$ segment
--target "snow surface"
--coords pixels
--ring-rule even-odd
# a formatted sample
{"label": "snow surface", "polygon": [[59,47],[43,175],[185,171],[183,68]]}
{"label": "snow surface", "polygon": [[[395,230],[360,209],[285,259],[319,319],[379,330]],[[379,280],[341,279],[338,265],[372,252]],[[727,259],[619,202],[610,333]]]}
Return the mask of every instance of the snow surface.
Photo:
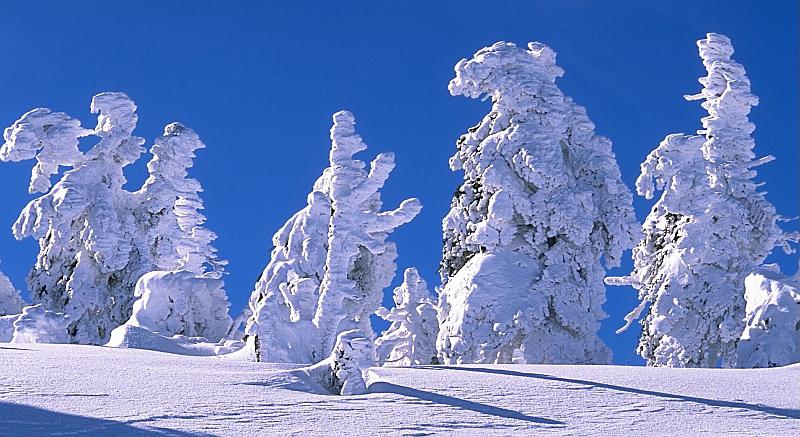
{"label": "snow surface", "polygon": [[769,369],[681,369],[610,366],[544,365],[474,365],[458,367],[428,366],[417,368],[374,368],[369,371],[369,394],[345,397],[326,395],[307,377],[308,372],[285,365],[238,361],[222,357],[188,357],[157,352],[74,345],[0,344],[0,435],[29,436],[66,435],[315,435],[346,434],[353,435],[623,435],[800,435],[800,365]]}

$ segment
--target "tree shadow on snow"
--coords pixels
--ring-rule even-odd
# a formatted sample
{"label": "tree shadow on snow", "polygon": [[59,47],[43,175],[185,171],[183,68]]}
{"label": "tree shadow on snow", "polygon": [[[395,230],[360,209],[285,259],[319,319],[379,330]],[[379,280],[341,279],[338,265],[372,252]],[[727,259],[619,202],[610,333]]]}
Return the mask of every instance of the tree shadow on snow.
{"label": "tree shadow on snow", "polygon": [[738,408],[770,414],[792,419],[800,419],[800,410],[796,409],[782,408],[750,403],[703,398],[655,391],[584,380],[559,377],[544,374],[520,372],[512,370],[471,367],[445,366],[419,366],[430,370],[455,370],[486,373],[532,378],[576,384],[625,392],[648,396],[652,396],[675,400],[698,403],[714,407]]}
{"label": "tree shadow on snow", "polygon": [[210,434],[198,434],[163,428],[139,428],[132,426],[128,423],[57,412],[26,405],[4,402],[0,402],[0,435],[27,436],[76,435],[112,435],[116,437],[139,436],[207,436]]}
{"label": "tree shadow on snow", "polygon": [[391,393],[414,398],[433,403],[451,406],[484,414],[505,418],[550,425],[565,425],[565,423],[560,421],[526,415],[520,412],[448,396],[397,385],[385,382],[376,382],[369,385],[368,389],[368,393]]}

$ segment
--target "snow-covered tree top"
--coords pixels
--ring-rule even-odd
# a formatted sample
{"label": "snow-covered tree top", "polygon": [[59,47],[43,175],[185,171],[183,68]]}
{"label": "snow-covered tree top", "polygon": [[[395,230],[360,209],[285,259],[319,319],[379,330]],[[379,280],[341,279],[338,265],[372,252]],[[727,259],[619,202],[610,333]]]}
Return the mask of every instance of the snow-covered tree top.
{"label": "snow-covered tree top", "polygon": [[92,158],[102,155],[107,155],[123,165],[135,162],[144,151],[143,145],[145,141],[142,137],[131,136],[138,120],[135,103],[125,93],[117,92],[106,92],[94,96],[91,103],[91,112],[99,114],[95,130],[95,134],[101,137],[101,141],[90,150],[86,155]]}
{"label": "snow-covered tree top", "polygon": [[554,82],[556,78],[564,75],[564,70],[555,64],[556,54],[551,48],[544,44],[536,42],[528,43],[529,51],[520,50],[515,44],[501,41],[480,50],[470,60],[462,59],[455,67],[456,77],[451,80],[448,89],[452,95],[462,95],[473,98],[477,98],[484,94],[489,94],[496,98],[502,95],[507,98],[522,93],[524,89],[532,86],[536,87],[540,81]]}
{"label": "snow-covered tree top", "polygon": [[38,162],[33,170],[29,189],[29,193],[46,192],[51,186],[50,177],[58,172],[58,166],[73,166],[84,158],[78,147],[80,138],[92,134],[92,130],[80,127],[80,121],[60,112],[54,112],[46,108],[36,108],[26,113],[11,126],[5,129],[4,134],[5,142],[0,150],[0,160],[4,162],[19,161],[36,158]]}
{"label": "snow-covered tree top", "polygon": [[393,298],[397,307],[404,307],[410,304],[419,302],[432,297],[429,292],[426,281],[420,275],[415,267],[405,269],[403,282],[400,287],[393,289]]}
{"label": "snow-covered tree top", "polygon": [[755,145],[754,139],[749,135],[755,130],[755,125],[749,121],[747,117],[752,107],[759,103],[758,97],[751,93],[750,82],[742,65],[731,59],[734,50],[728,37],[714,33],[709,33],[706,38],[698,41],[699,53],[708,74],[698,80],[704,86],[700,93],[685,97],[689,100],[705,100],[701,105],[710,114],[702,119],[703,129],[697,132],[707,138],[702,148],[705,159],[710,162],[709,174],[712,187],[722,187],[735,197],[745,197],[756,188],[756,184],[750,181],[757,174],[750,168],[768,161],[771,156],[754,162],[755,155],[752,149]]}

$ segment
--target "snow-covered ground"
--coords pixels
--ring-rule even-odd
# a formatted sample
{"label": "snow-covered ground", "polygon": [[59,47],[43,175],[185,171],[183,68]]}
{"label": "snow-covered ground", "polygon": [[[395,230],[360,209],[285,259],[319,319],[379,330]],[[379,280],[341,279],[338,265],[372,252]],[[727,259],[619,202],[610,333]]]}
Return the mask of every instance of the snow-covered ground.
{"label": "snow-covered ground", "polygon": [[376,368],[371,371],[369,394],[347,397],[311,393],[315,385],[291,366],[236,361],[228,358],[180,356],[151,351],[70,345],[0,344],[0,436],[91,435],[321,435],[455,435],[698,435],[800,435],[800,366],[753,370],[687,369],[599,366],[514,365],[404,368]]}

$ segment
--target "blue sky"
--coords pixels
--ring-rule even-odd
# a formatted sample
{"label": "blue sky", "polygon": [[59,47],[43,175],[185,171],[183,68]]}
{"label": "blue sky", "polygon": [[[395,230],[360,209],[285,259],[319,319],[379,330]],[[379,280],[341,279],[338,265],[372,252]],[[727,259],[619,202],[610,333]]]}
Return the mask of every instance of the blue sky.
{"label": "blue sky", "polygon": [[[3,2],[0,44],[5,59],[0,75],[0,124],[7,127],[24,112],[39,105],[66,112],[94,127],[88,108],[92,95],[105,91],[125,91],[139,104],[139,134],[151,142],[169,122],[180,121],[198,132],[209,148],[201,151],[191,174],[203,183],[209,227],[219,234],[218,249],[230,262],[227,288],[235,314],[242,309],[263,266],[268,262],[272,235],[305,201],[305,197],[328,160],[330,114],[343,108],[354,112],[360,133],[370,147],[365,160],[382,151],[395,151],[398,165],[384,190],[385,205],[392,206],[407,197],[418,196],[426,207],[419,217],[392,235],[399,248],[398,271],[414,264],[433,287],[441,248],[441,221],[461,177],[447,168],[457,137],[489,111],[490,103],[449,96],[447,88],[455,62],[500,39],[517,43],[540,41],[554,47],[567,74],[557,82],[565,92],[586,108],[599,133],[612,138],[625,182],[632,188],[642,159],[666,134],[698,130],[703,112],[697,102],[685,102],[681,96],[699,91],[697,78],[705,74],[694,42],[711,31],[730,35],[736,48],[735,59],[744,64],[761,103],[752,113],[758,155],[774,154],[778,160],[759,169],[770,199],[785,216],[798,216],[798,2],[700,1],[619,1],[512,2],[500,1],[374,2],[368,6],[320,6],[315,2],[80,2]],[[32,240],[16,242],[9,228],[31,196],[26,193],[32,161],[0,166],[0,268],[22,289],[26,272],[34,262],[38,244]],[[636,300],[632,288],[610,286],[601,336],[613,349],[616,363],[642,363],[634,354],[638,328],[621,335],[612,334]],[[146,157],[126,170],[132,190],[145,178]],[[636,198],[637,217],[642,220],[653,202]],[[773,258],[793,273],[796,257],[778,255]],[[628,262],[613,273],[626,273]]]}

